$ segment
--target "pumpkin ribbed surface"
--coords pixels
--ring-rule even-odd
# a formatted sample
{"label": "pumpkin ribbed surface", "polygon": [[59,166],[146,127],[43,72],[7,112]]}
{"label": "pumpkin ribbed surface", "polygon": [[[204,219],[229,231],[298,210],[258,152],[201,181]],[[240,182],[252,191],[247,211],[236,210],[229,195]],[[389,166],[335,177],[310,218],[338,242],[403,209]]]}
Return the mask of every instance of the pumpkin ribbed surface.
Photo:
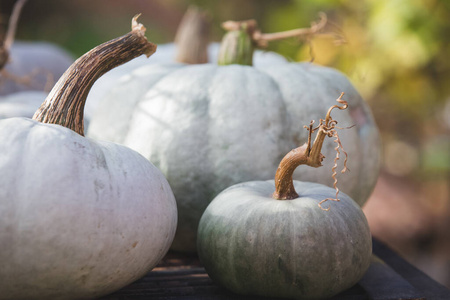
{"label": "pumpkin ribbed surface", "polygon": [[45,124],[24,118],[12,118],[0,121],[0,133],[2,140],[0,147],[0,172],[6,176],[0,176],[0,239],[1,243],[0,254],[0,299],[54,299],[58,298],[91,299],[111,292],[141,277],[157,264],[169,248],[175,232],[177,220],[176,204],[169,185],[158,169],[136,152],[122,146],[111,143],[93,141],[59,125]]}
{"label": "pumpkin ribbed surface", "polygon": [[198,235],[198,254],[212,280],[237,293],[255,295],[302,299],[317,299],[330,297],[354,285],[363,275],[370,264],[371,250],[371,237],[366,218],[358,205],[347,196],[341,193],[339,202],[329,203],[330,211],[324,211],[318,205],[318,201],[334,195],[335,190],[318,184],[294,181],[295,188],[299,194],[298,198],[291,200],[275,200],[270,197],[275,189],[273,181],[261,181],[238,184],[227,189],[217,196],[208,207],[200,221]]}
{"label": "pumpkin ribbed surface", "polygon": [[[199,218],[211,199],[226,187],[239,182],[272,178],[282,157],[290,150],[306,142],[307,134],[299,124],[308,124],[311,119],[319,120],[341,92],[345,92],[350,108],[339,117],[339,126],[356,126],[341,133],[340,137],[350,158],[348,166],[352,173],[339,179],[339,188],[361,205],[365,203],[375,184],[379,165],[379,135],[370,110],[346,77],[338,71],[308,63],[285,63],[257,68],[239,65],[219,66],[211,64],[187,66],[183,65],[162,66],[143,67],[122,78],[120,84],[105,97],[102,106],[112,108],[99,111],[92,118],[87,135],[99,139],[109,140],[121,143],[139,152],[155,164],[165,175],[174,191],[179,210],[179,226],[173,249],[184,251],[195,251],[195,237]],[[331,170],[336,153],[333,141],[329,140],[324,143],[323,154],[328,158],[320,170],[299,167],[293,179],[317,182],[332,186]]]}

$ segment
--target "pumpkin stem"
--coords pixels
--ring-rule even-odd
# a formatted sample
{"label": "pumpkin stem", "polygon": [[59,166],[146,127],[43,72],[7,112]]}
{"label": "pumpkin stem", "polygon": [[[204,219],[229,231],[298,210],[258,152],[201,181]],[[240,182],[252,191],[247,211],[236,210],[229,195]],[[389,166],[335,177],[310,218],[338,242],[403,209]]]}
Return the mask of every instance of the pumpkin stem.
{"label": "pumpkin stem", "polygon": [[279,40],[296,37],[300,37],[308,39],[320,34],[327,34],[323,31],[327,23],[327,17],[325,13],[319,13],[320,20],[317,22],[313,22],[309,28],[301,28],[275,33],[262,33],[258,27],[256,20],[236,21],[228,21],[223,23],[222,27],[228,31],[225,35],[221,43],[219,54],[218,64],[221,65],[240,64],[245,65],[252,65],[252,59],[255,48],[266,48],[271,41]]}
{"label": "pumpkin stem", "polygon": [[[323,209],[321,205],[324,201],[331,200],[339,201],[336,174],[337,161],[339,158],[339,148],[342,149],[342,145],[338,136],[336,129],[337,121],[331,117],[331,112],[337,108],[341,110],[348,108],[348,103],[342,99],[344,92],[340,96],[336,101],[342,105],[333,105],[327,112],[325,119],[320,119],[319,125],[314,128],[313,125],[315,121],[311,121],[309,126],[304,126],[309,131],[308,136],[308,141],[303,145],[290,151],[281,161],[275,175],[275,191],[272,198],[279,200],[288,200],[297,198],[298,194],[295,190],[292,177],[295,170],[299,165],[307,165],[313,167],[320,167],[324,158],[325,158],[321,151],[325,137],[336,137],[335,142],[339,145],[335,148],[337,153],[332,171],[333,171],[334,186],[336,190],[336,198],[332,199],[328,198],[320,202],[319,206]],[[318,131],[313,144],[311,144],[312,138],[312,132]],[[346,171],[347,154],[344,150],[346,157],[344,164],[344,168],[342,172]]]}
{"label": "pumpkin stem", "polygon": [[23,7],[27,0],[18,0],[14,5],[11,15],[9,19],[7,33],[6,31],[5,37],[0,46],[0,70],[2,70],[8,61],[9,57],[9,52],[12,45],[14,41],[15,35],[20,14]]}
{"label": "pumpkin stem", "polygon": [[252,38],[257,28],[257,24],[255,20],[249,20],[240,22],[228,21],[222,24],[222,27],[229,30],[223,38],[219,50],[218,65],[229,65],[233,64],[248,65],[253,65],[253,53],[255,49],[255,44]]}
{"label": "pumpkin stem", "polygon": [[181,63],[192,64],[200,64],[208,62],[208,54],[209,34],[211,22],[209,17],[205,12],[194,6],[190,6],[183,17],[179,25],[175,38],[175,43],[177,46],[177,50],[176,61]]}
{"label": "pumpkin stem", "polygon": [[137,22],[138,15],[132,19],[132,31],[123,36],[112,40],[94,48],[79,58],[68,68],[55,85],[43,103],[33,116],[33,119],[45,123],[59,124],[73,130],[79,134],[84,136],[84,129],[83,114],[86,99],[90,89],[96,80],[108,71],[141,55],[144,54],[148,57],[156,51],[157,46],[147,40],[144,34],[146,29],[143,25]]}

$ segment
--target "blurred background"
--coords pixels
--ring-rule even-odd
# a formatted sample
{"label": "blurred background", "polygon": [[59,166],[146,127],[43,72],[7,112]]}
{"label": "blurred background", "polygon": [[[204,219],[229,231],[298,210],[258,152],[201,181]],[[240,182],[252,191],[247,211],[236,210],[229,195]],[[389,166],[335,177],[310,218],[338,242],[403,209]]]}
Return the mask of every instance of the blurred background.
{"label": "blurred background", "polygon": [[[131,18],[137,13],[143,13],[139,20],[147,27],[147,38],[158,44],[173,43],[177,28],[186,9],[193,4],[207,11],[211,21],[211,41],[219,41],[224,33],[220,25],[227,20],[256,19],[263,33],[268,33],[310,26],[312,21],[317,21],[319,12],[328,14],[328,27],[343,38],[337,41],[334,36],[318,36],[311,40],[291,39],[269,43],[267,50],[278,52],[291,61],[313,61],[318,64],[335,68],[346,74],[371,107],[382,135],[383,145],[383,165],[376,188],[364,209],[374,236],[384,242],[434,279],[450,288],[450,189],[450,1],[428,0],[255,0],[198,1],[166,0],[106,0],[86,1],[28,0],[21,15],[16,36],[16,40],[45,41],[55,43],[68,51],[76,58],[101,43],[128,32]],[[14,0],[2,0],[0,4],[0,26],[5,30]]]}

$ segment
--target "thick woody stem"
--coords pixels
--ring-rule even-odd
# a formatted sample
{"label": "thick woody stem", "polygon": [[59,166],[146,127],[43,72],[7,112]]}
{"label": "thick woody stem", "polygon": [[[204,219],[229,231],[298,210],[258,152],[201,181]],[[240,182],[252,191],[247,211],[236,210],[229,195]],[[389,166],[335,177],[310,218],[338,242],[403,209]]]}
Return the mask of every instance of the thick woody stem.
{"label": "thick woody stem", "polygon": [[[292,176],[296,168],[300,165],[307,165],[316,168],[322,166],[322,161],[325,158],[321,151],[325,137],[334,137],[336,121],[331,118],[331,111],[336,108],[341,109],[346,109],[348,105],[346,101],[342,100],[343,92],[337,100],[343,106],[336,105],[332,106],[327,112],[325,120],[321,119],[318,127],[314,128],[313,127],[314,120],[308,125],[308,141],[303,145],[290,151],[281,161],[275,175],[275,191],[272,198],[279,200],[288,200],[297,198],[298,194],[295,190]],[[314,131],[318,131],[315,140],[311,146],[312,134]]]}
{"label": "thick woody stem", "polygon": [[228,21],[222,24],[224,28],[235,28],[226,33],[222,40],[219,51],[218,58],[218,65],[228,65],[235,64],[253,66],[253,55],[255,48],[255,44],[252,38],[254,32],[257,26],[256,21],[252,20],[247,21],[240,22]]}
{"label": "thick woody stem", "polygon": [[141,24],[137,22],[138,15],[132,19],[132,31],[127,34],[96,47],[81,57],[72,64],[61,77],[55,85],[46,99],[34,115],[33,119],[45,123],[59,124],[73,130],[79,134],[84,136],[84,126],[83,117],[85,102],[90,89],[96,80],[108,71],[141,55],[144,54],[148,57],[156,51],[156,45],[148,41],[144,35],[146,28]]}
{"label": "thick woody stem", "polygon": [[307,164],[308,160],[308,151],[309,145],[305,143],[303,146],[296,148],[292,150],[283,158],[278,167],[276,172],[275,179],[275,191],[272,198],[279,200],[289,200],[297,198],[299,196],[295,190],[293,180],[293,174],[295,170],[299,165],[303,164]]}
{"label": "thick woody stem", "polygon": [[175,43],[177,47],[176,61],[181,63],[192,64],[200,64],[208,62],[208,49],[210,30],[211,23],[210,19],[206,13],[198,8],[191,5],[188,9],[182,19],[178,28],[175,38]]}

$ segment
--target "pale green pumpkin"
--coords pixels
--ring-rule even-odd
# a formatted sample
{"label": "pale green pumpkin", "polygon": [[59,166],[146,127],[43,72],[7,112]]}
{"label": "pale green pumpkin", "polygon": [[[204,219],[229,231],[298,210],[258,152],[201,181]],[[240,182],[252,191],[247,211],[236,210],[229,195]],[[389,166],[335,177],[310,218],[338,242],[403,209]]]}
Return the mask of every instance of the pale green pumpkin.
{"label": "pale green pumpkin", "polygon": [[210,277],[219,284],[239,294],[290,298],[297,299],[322,299],[330,297],[356,284],[365,273],[370,263],[371,251],[371,236],[367,221],[359,206],[346,195],[340,194],[340,203],[332,203],[329,211],[322,210],[317,204],[322,200],[335,195],[335,190],[319,184],[295,181],[294,185],[299,195],[297,199],[280,201],[271,197],[275,189],[273,180],[247,182],[230,187],[217,196],[208,207],[200,221],[198,235],[198,254]]}
{"label": "pale green pumpkin", "polygon": [[[347,195],[340,193],[337,198],[336,190],[316,183],[292,181],[292,175],[296,167],[301,164],[314,167],[320,166],[323,158],[320,149],[327,132],[333,133],[334,125],[325,125],[318,129],[318,135],[311,148],[309,142],[303,146],[293,150],[282,160],[276,172],[275,181],[252,181],[238,184],[228,188],[219,194],[206,209],[200,221],[198,233],[198,252],[200,259],[209,275],[215,282],[238,294],[253,295],[299,299],[323,299],[334,296],[357,283],[369,267],[371,255],[371,235],[367,221],[360,207]],[[327,210],[323,208],[325,198],[328,206]]]}
{"label": "pale green pumpkin", "polygon": [[145,39],[143,26],[135,22],[131,33],[95,48],[76,61],[61,78],[32,119],[26,118],[8,118],[0,121],[0,172],[5,175],[0,177],[0,259],[0,299],[94,299],[119,289],[144,275],[154,267],[169,249],[175,233],[177,221],[177,210],[174,196],[168,183],[161,172],[146,159],[131,149],[109,142],[96,141],[83,136],[83,109],[87,94],[94,81],[109,69],[138,55],[153,53],[156,47]]}

